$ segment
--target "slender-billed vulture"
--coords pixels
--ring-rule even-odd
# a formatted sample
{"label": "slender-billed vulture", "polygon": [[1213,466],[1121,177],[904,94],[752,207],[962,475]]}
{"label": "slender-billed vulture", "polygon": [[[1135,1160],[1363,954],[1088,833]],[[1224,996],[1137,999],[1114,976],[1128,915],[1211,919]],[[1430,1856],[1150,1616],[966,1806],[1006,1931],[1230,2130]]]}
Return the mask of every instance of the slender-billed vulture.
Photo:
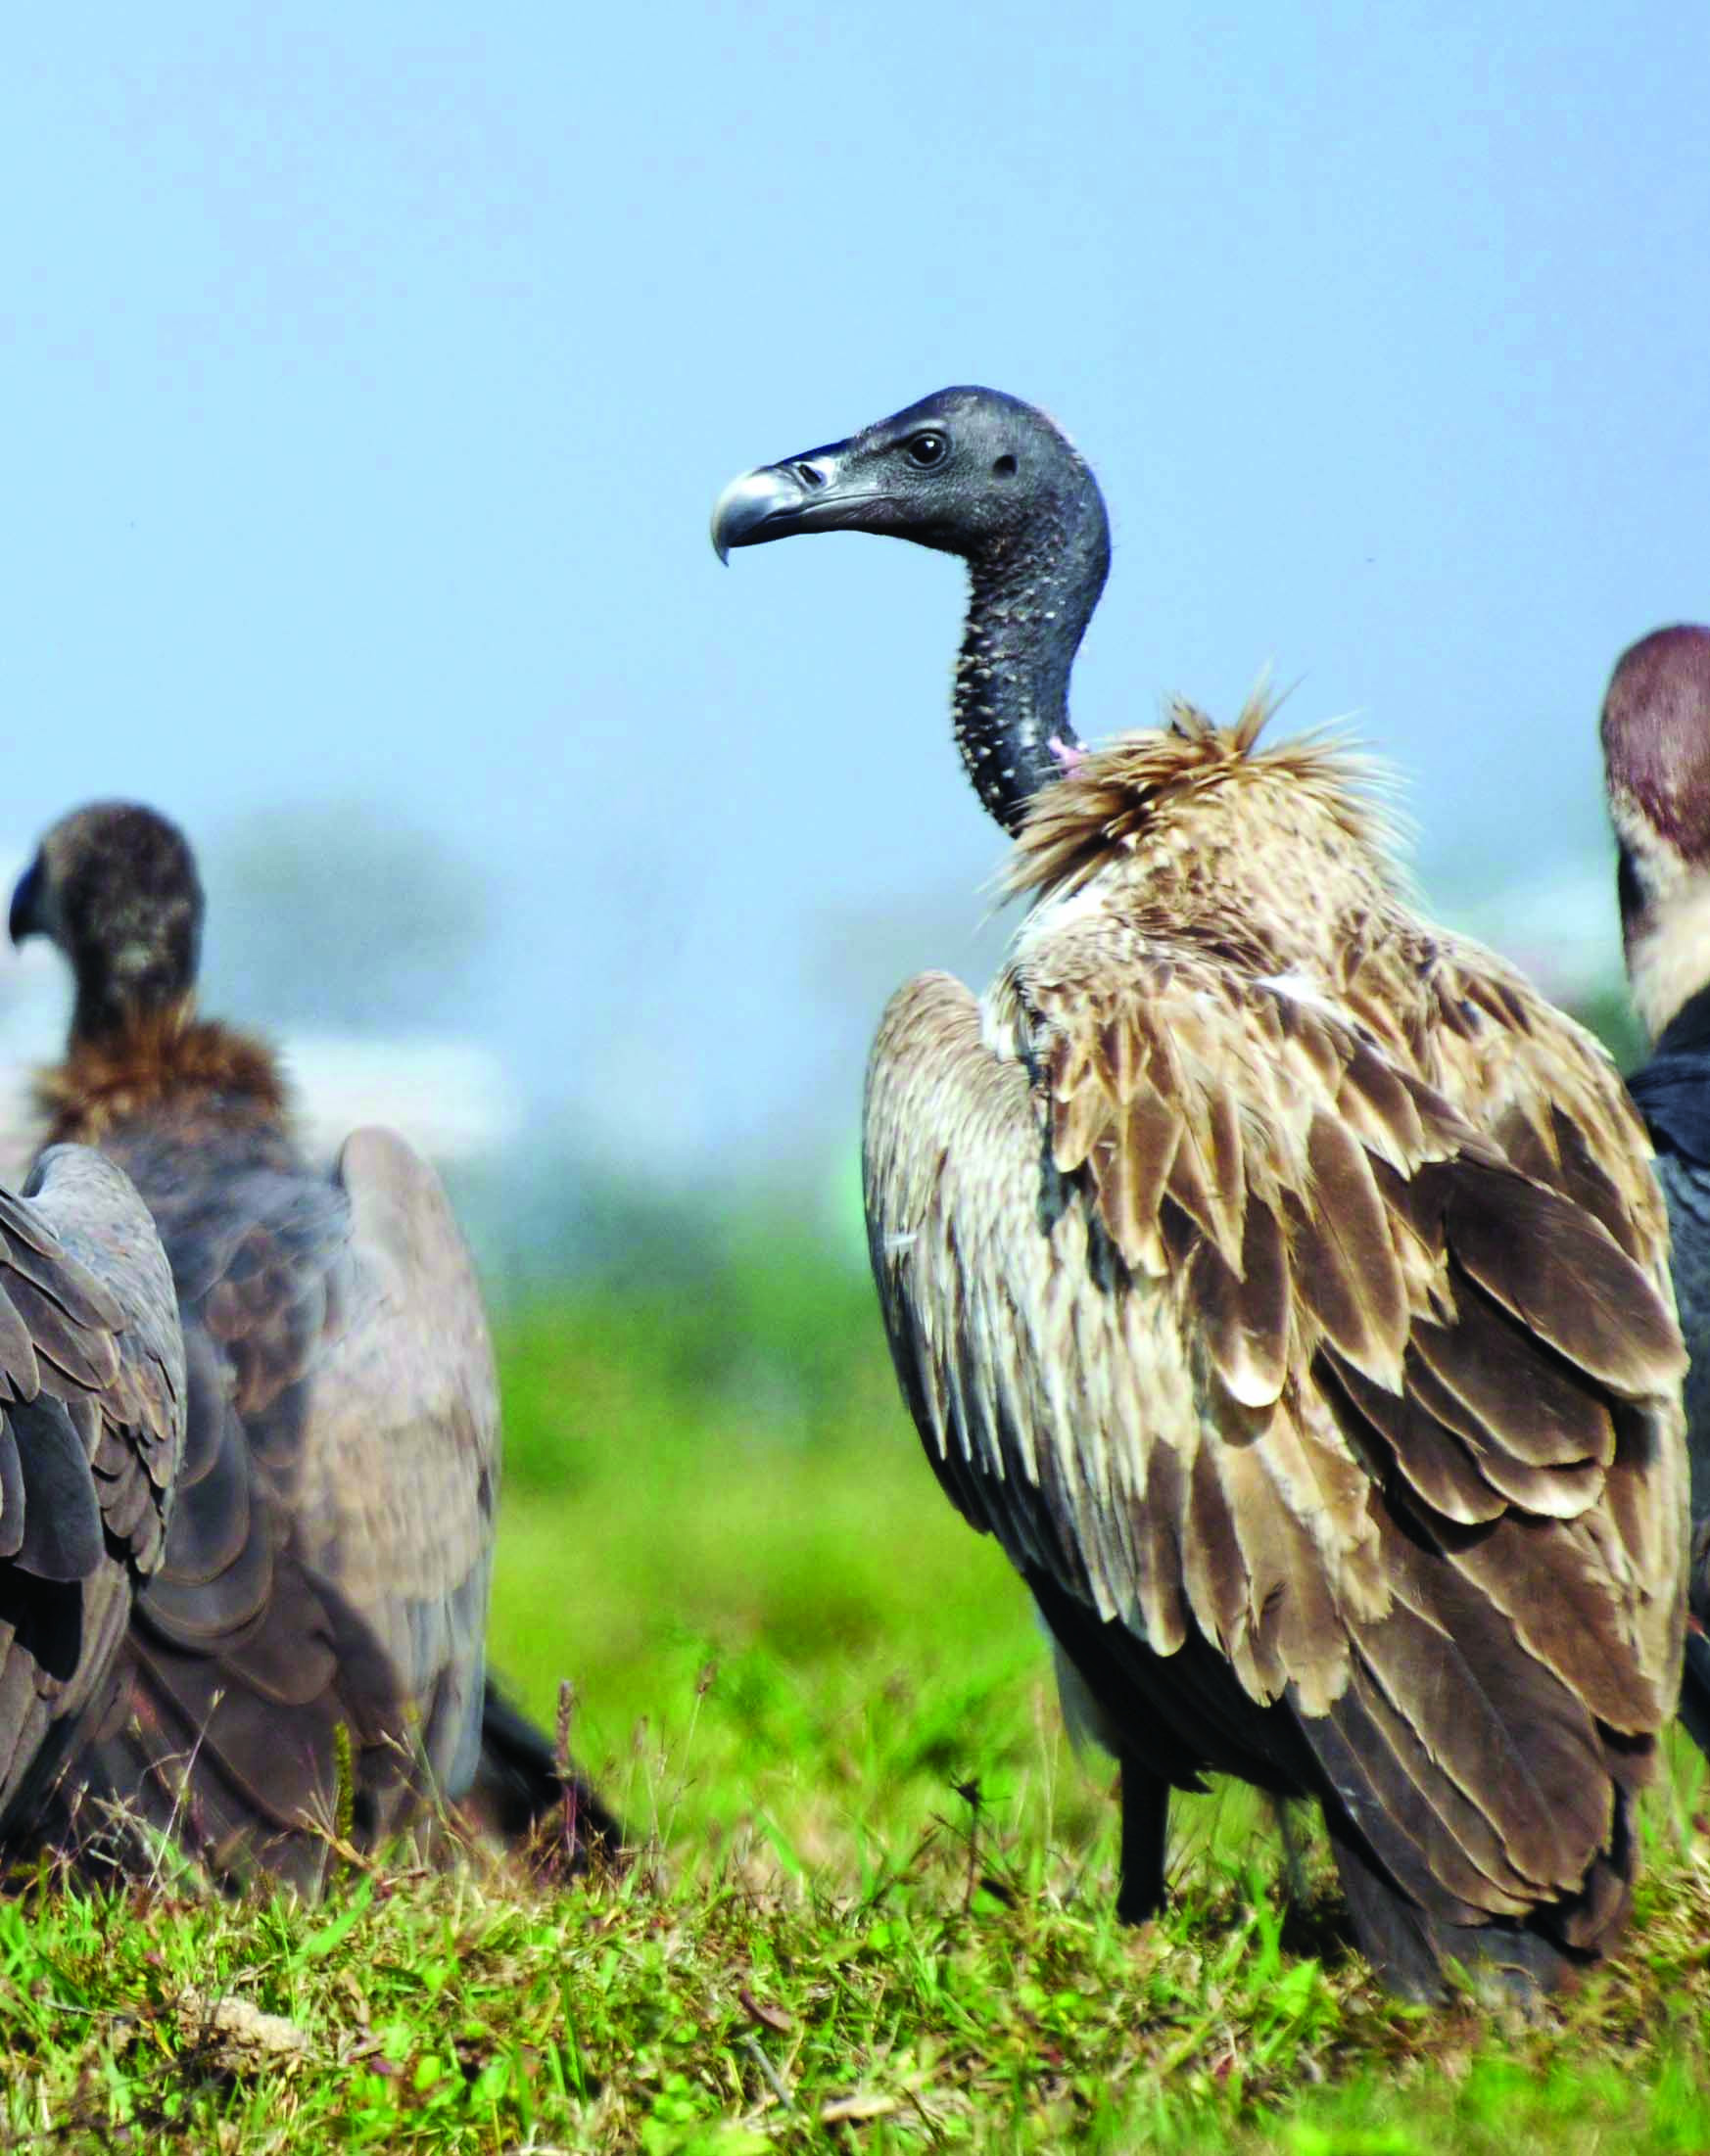
{"label": "slender-billed vulture", "polygon": [[1681,1716],[1701,1749],[1710,1750],[1710,628],[1680,626],[1653,633],[1625,653],[1614,670],[1601,717],[1610,814],[1619,845],[1618,889],[1626,958],[1634,1003],[1652,1044],[1649,1059],[1628,1082],[1650,1132],[1671,1227],[1673,1277],[1690,1363],[1685,1390],[1694,1533]]}
{"label": "slender-billed vulture", "polygon": [[162,1564],[167,1511],[186,1433],[184,1357],[170,1274],[154,1223],[122,1171],[86,1148],[59,1145],[42,1153],[22,1198],[0,1192],[0,1853],[26,1853],[119,1683],[117,1667],[135,1594]]}
{"label": "slender-billed vulture", "polygon": [[1360,1945],[1392,1988],[1431,1994],[1449,1957],[1481,1962],[1525,1991],[1605,1951],[1626,1915],[1636,1861],[1634,1808],[1679,1688],[1686,1516],[1679,1338],[1668,1285],[1665,1222],[1641,1129],[1603,1051],[1494,955],[1430,927],[1405,900],[1361,764],[1322,738],[1261,748],[1259,703],[1229,731],[1179,706],[1165,726],[1083,750],[1068,720],[1069,669],[1109,567],[1107,516],[1090,468],[1047,416],[1006,395],[948,389],[848,439],[737,478],[713,512],[718,550],[831,529],[892,534],[967,559],[973,587],[953,690],[954,733],[974,790],[1017,841],[1007,883],[1033,902],[985,999],[937,972],[904,986],[884,1013],[868,1071],[864,1155],[871,1254],[899,1381],[950,1498],[1021,1570],[1123,1776],[1120,1913],[1140,1920],[1163,1899],[1167,1796],[1214,1768],[1321,1804]]}
{"label": "slender-billed vulture", "polygon": [[[175,1283],[188,1374],[186,1453],[161,1567],[139,1597],[122,1659],[128,1683],[83,1761],[88,1795],[119,1800],[227,1876],[261,1870],[304,1889],[319,1883],[335,1824],[365,1849],[473,1788],[483,1817],[516,1830],[560,1793],[548,1743],[486,1688],[484,1643],[499,1453],[499,1399],[488,1329],[471,1263],[437,1176],[404,1141],[384,1129],[360,1129],[346,1140],[331,1177],[310,1168],[294,1139],[279,1062],[262,1040],[197,1015],[195,990],[204,903],[191,849],[174,826],[144,807],[106,803],[71,814],[49,831],[11,903],[12,937],[49,936],[70,962],[76,990],[67,1054],[38,1083],[49,1145],[76,1139],[124,1168],[156,1220]],[[575,1790],[581,1830],[616,1833],[589,1792]]]}

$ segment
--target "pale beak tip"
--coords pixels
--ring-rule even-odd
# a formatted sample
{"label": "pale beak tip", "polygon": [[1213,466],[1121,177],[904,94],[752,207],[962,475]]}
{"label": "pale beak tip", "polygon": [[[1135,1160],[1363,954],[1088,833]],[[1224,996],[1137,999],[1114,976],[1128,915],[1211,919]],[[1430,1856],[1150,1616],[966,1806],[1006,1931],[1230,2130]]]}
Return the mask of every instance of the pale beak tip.
{"label": "pale beak tip", "polygon": [[782,509],[793,506],[801,497],[801,489],[794,477],[774,467],[761,467],[742,474],[729,484],[714,504],[710,524],[710,536],[713,548],[727,567],[732,548],[756,542],[753,535]]}

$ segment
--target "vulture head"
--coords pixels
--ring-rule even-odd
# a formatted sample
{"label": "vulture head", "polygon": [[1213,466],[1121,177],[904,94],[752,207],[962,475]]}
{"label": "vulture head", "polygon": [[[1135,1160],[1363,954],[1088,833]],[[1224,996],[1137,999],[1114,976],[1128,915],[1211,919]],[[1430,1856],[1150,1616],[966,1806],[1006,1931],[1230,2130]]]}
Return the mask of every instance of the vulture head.
{"label": "vulture head", "polygon": [[184,1001],[194,990],[205,902],[190,845],[174,825],[144,806],[104,802],[71,813],[50,828],[13,893],[8,925],[15,946],[37,934],[54,942],[71,965],[78,996],[73,1030],[87,1039],[116,1030],[134,1014]]}
{"label": "vulture head", "polygon": [[1002,555],[1035,540],[1042,518],[1077,514],[1089,495],[1104,512],[1092,475],[1061,430],[1041,410],[1004,393],[977,387],[952,387],[936,393],[844,440],[746,472],[728,486],[713,508],[712,540],[722,560],[734,549],[826,530],[856,530],[902,538],[974,561]]}
{"label": "vulture head", "polygon": [[1657,631],[1632,646],[1617,663],[1604,702],[1601,729],[1611,818],[1620,849],[1618,887],[1629,974],[1639,1013],[1654,1039],[1686,1001],[1710,979],[1710,628],[1681,625]]}
{"label": "vulture head", "polygon": [[972,782],[989,811],[1014,831],[1037,788],[1072,768],[1075,740],[1067,709],[1069,669],[1109,571],[1109,524],[1099,488],[1087,464],[1049,416],[1019,398],[982,387],[953,387],[936,393],[846,439],[747,472],[726,487],[712,510],[711,541],[723,561],[733,550],[805,534],[851,529],[899,538],[968,560],[973,585],[954,694],[955,735]]}

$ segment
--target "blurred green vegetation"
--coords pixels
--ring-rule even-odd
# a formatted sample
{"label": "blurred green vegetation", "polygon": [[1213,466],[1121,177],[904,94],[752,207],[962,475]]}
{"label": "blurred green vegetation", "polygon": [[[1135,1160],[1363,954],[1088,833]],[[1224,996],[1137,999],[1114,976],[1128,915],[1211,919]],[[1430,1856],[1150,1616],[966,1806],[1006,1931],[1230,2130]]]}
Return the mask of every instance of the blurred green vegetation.
{"label": "blurred green vegetation", "polygon": [[[1115,1866],[1114,1768],[1096,1751],[1076,1759],[1062,1730],[1049,1653],[1027,1593],[993,1540],[974,1532],[944,1498],[900,1399],[869,1279],[799,1225],[760,1218],[733,1232],[693,1283],[652,1270],[587,1281],[518,1309],[498,1332],[507,1454],[490,1640],[493,1665],[544,1724],[552,1724],[564,1682],[573,1688],[572,1749],[638,1834],[679,1844],[753,1831],[840,1871],[868,1845],[924,1830],[972,1784],[1011,1831],[1041,1836],[1081,1864]],[[1215,1782],[1210,1797],[1176,1797],[1171,1816],[1177,1872],[1201,1850],[1276,1869],[1281,1847],[1266,1804],[1242,1786]],[[1665,1829],[1687,1839],[1701,1772],[1687,1746]]]}
{"label": "blurred green vegetation", "polygon": [[[956,1780],[1038,1761],[1042,1726],[1057,1757],[1048,1659],[1024,1590],[992,1541],[975,1535],[944,1501],[900,1402],[869,1282],[796,1230],[757,1223],[695,1285],[594,1282],[521,1311],[499,1331],[507,1456],[492,1637],[494,1664],[547,1721],[562,1678],[576,1685],[574,1748],[585,1763],[611,1776],[636,1827],[663,1826],[723,1828],[759,1806],[819,1843],[853,1826],[825,1788],[824,1758],[879,1803],[873,1828],[926,1812]],[[1083,1811],[1095,1788],[1070,1769]]]}
{"label": "blurred green vegetation", "polygon": [[1634,1012],[1624,979],[1613,979],[1595,993],[1584,997],[1572,1009],[1572,1014],[1600,1039],[1623,1073],[1633,1073],[1644,1060],[1649,1048],[1642,1028]]}
{"label": "blurred green vegetation", "polygon": [[[831,1806],[816,1760],[843,1759],[875,1832],[920,1817],[960,1778],[1012,1776],[1039,1761],[1086,1834],[1105,1831],[1109,1773],[1103,1761],[1072,1762],[1060,1735],[1049,1660],[1028,1597],[993,1542],[973,1532],[943,1498],[900,1401],[862,1250],[859,1189],[851,1161],[820,1182],[815,1211],[743,1212],[728,1192],[638,1190],[558,1161],[496,1190],[459,1189],[467,1213],[507,1223],[488,1252],[510,1293],[498,1298],[506,1459],[492,1627],[493,1662],[538,1716],[550,1722],[565,1679],[574,1686],[575,1750],[644,1832],[662,1826],[661,1791],[675,1831],[723,1830],[760,1811],[777,1821],[814,1814],[810,1838],[825,1838]],[[1176,1804],[1189,1837],[1209,1818],[1211,1840],[1250,1838],[1259,1811],[1245,1791]],[[1644,1049],[1619,982],[1576,1010],[1628,1068]]]}

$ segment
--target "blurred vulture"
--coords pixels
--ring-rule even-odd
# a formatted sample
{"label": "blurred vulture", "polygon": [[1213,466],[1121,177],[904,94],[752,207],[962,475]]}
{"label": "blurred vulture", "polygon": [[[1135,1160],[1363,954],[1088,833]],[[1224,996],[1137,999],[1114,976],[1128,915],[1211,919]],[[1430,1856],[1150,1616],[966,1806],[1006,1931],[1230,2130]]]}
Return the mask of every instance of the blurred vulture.
{"label": "blurred vulture", "polygon": [[[293,1140],[277,1060],[261,1041],[195,1015],[203,898],[189,847],[175,828],[143,807],[104,804],[71,815],[50,831],[12,900],[12,938],[48,935],[69,961],[76,983],[69,1052],[38,1088],[50,1145],[78,1140],[125,1170],[152,1213],[175,1281],[187,1370],[188,1430],[164,1558],[137,1600],[119,1696],[83,1761],[86,1796],[118,1800],[227,1875],[262,1869],[305,1889],[318,1884],[336,1823],[371,1849],[442,1799],[473,1793],[483,1818],[515,1831],[561,1795],[547,1743],[484,1690],[484,1643],[500,1434],[492,1349],[472,1267],[436,1175],[399,1137],[375,1128],[348,1138],[330,1180],[309,1170]],[[577,1792],[583,1830],[611,1828],[587,1792]]]}
{"label": "blurred vulture", "polygon": [[1123,1766],[1120,1913],[1140,1920],[1163,1900],[1167,1795],[1214,1768],[1321,1804],[1361,1946],[1391,1987],[1430,1994],[1448,1957],[1484,1962],[1523,1990],[1605,1951],[1630,1905],[1636,1806],[1679,1688],[1686,1527],[1679,1336],[1670,1306],[1664,1215],[1641,1130],[1602,1051],[1490,953],[1437,932],[1407,908],[1359,764],[1321,739],[1260,748],[1261,706],[1226,732],[1183,706],[1166,726],[1083,751],[1067,716],[1069,672],[1108,571],[1107,518],[1092,473],[1050,419],[1005,395],[955,388],[837,443],[738,478],[714,510],[718,550],[841,528],[891,534],[966,557],[973,587],[953,694],[955,739],[978,797],[1017,839],[1007,883],[1034,903],[983,1003],[943,973],[908,984],[885,1011],[868,1072],[864,1163],[872,1259],[899,1378],[935,1471],[969,1521],[997,1536],[1038,1600],[1074,1698]]}
{"label": "blurred vulture", "polygon": [[184,1360],[170,1274],[154,1224],[123,1173],[95,1152],[70,1145],[45,1151],[22,1198],[0,1192],[0,1854],[29,1853],[39,1825],[120,1682],[117,1667],[136,1591],[161,1566],[171,1486],[179,1467],[185,1429]]}
{"label": "blurred vulture", "polygon": [[1635,1007],[1653,1044],[1650,1059],[1628,1083],[1651,1133],[1671,1227],[1674,1283],[1690,1360],[1686,1396],[1694,1531],[1681,1715],[1701,1749],[1710,1752],[1710,628],[1679,627],[1656,632],[1626,652],[1614,671],[1603,711],[1602,733],[1610,813],[1620,848],[1618,885],[1626,958]]}

